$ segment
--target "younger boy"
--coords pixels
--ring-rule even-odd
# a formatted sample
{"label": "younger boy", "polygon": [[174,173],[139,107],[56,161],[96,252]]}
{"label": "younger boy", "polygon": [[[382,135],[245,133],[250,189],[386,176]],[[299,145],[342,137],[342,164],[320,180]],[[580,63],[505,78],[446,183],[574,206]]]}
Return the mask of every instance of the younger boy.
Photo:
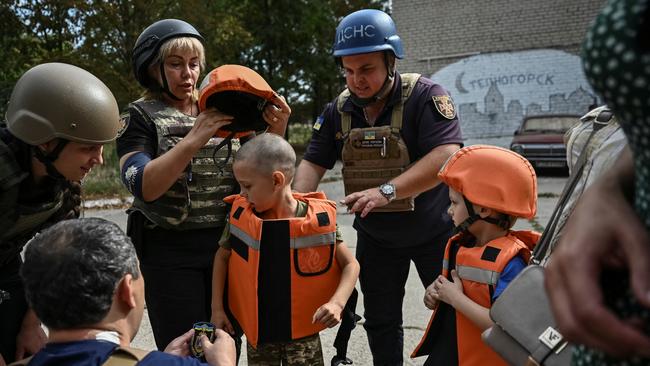
{"label": "younger boy", "polygon": [[539,239],[539,232],[510,230],[518,217],[533,218],[536,212],[537,184],[534,169],[526,159],[512,151],[493,146],[474,145],[463,148],[451,156],[437,175],[449,188],[450,206],[448,212],[456,226],[456,233],[447,243],[443,264],[443,272],[426,290],[424,302],[427,307],[434,310],[427,331],[411,357],[430,355],[424,365],[458,365],[463,366],[486,365],[506,365],[505,361],[481,341],[481,333],[494,324],[489,316],[489,308],[510,282],[526,265],[530,257],[531,250]]}
{"label": "younger boy", "polygon": [[291,146],[281,137],[273,134],[263,134],[249,141],[237,152],[233,164],[234,175],[241,187],[241,194],[225,198],[232,206],[227,230],[222,237],[215,259],[213,277],[212,320],[217,327],[233,333],[233,328],[225,313],[223,301],[226,276],[228,278],[227,295],[229,308],[246,335],[248,343],[247,354],[249,365],[263,365],[297,364],[324,365],[318,332],[340,323],[342,311],[358,279],[359,265],[351,252],[341,240],[336,227],[336,204],[326,199],[323,193],[296,194],[290,190],[295,170],[295,154]]}

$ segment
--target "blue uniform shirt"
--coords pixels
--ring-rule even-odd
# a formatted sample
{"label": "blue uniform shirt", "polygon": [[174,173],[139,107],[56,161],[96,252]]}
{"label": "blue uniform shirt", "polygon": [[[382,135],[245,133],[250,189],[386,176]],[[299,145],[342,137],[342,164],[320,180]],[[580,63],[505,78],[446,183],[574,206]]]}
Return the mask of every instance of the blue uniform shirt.
{"label": "blue uniform shirt", "polygon": [[[49,343],[33,357],[29,364],[31,366],[59,365],[74,366],[82,366],[103,365],[104,363],[118,346],[114,343],[102,340],[85,340],[79,341],[60,343]],[[200,362],[196,359],[189,357],[180,357],[157,351],[152,351],[141,361],[136,365],[141,366],[205,366],[206,364]]]}
{"label": "blue uniform shirt", "polygon": [[[372,213],[361,219],[357,213],[353,227],[364,233],[384,247],[407,247],[431,242],[441,234],[446,234],[454,227],[446,212],[449,205],[448,190],[444,183],[415,197],[415,212]],[[415,86],[403,109],[402,137],[406,143],[412,164],[441,144],[458,144],[462,146],[462,140],[459,122],[457,116],[452,119],[445,118],[436,108],[433,101],[434,96],[448,95],[447,91],[427,78],[421,77]],[[341,135],[341,117],[336,107],[336,99],[328,104],[314,126],[311,140],[303,159],[327,169],[333,168],[336,160],[340,160],[344,141]],[[390,125],[393,106],[401,100],[401,77],[396,73],[395,83],[384,108],[375,122],[375,126]],[[351,113],[352,121],[352,128],[365,128],[370,127],[365,120],[363,110],[349,100],[342,106],[344,111]],[[432,177],[437,173],[432,166]]]}

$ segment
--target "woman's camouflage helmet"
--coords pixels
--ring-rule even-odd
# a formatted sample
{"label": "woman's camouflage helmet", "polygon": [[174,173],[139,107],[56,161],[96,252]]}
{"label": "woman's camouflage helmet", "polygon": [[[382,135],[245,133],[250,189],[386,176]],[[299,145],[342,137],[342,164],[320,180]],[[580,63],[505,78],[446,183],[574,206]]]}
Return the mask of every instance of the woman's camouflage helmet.
{"label": "woman's camouflage helmet", "polygon": [[104,83],[92,74],[78,67],[62,63],[46,63],[35,66],[23,74],[16,84],[11,95],[6,114],[7,127],[14,136],[31,145],[38,145],[59,138],[81,143],[104,144],[114,140],[124,126],[120,119],[118,105],[112,93]]}

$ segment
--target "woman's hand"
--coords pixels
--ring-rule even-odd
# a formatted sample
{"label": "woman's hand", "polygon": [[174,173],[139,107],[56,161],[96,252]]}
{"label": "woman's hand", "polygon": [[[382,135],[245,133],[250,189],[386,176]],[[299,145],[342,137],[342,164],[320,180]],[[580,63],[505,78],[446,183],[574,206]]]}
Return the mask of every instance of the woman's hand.
{"label": "woman's hand", "polygon": [[233,117],[222,113],[214,108],[209,108],[200,113],[197,117],[191,130],[184,139],[192,143],[192,146],[196,148],[197,151],[208,142],[208,140],[216,134],[217,130],[232,122]]}
{"label": "woman's hand", "polygon": [[268,132],[274,133],[281,136],[284,136],[291,112],[291,110],[284,97],[277,95],[272,102],[267,105],[264,110],[263,115],[264,120],[269,124]]}

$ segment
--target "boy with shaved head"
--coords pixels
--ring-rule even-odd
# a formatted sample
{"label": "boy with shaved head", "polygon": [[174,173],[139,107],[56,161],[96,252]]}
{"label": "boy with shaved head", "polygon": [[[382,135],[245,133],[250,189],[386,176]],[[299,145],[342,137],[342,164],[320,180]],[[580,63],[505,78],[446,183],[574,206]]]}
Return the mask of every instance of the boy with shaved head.
{"label": "boy with shaved head", "polygon": [[[241,188],[241,194],[225,198],[232,206],[228,225],[220,241],[220,247],[215,258],[213,282],[212,320],[217,327],[233,333],[234,329],[225,313],[225,305],[229,308],[246,335],[248,343],[247,354],[249,365],[272,364],[299,364],[324,365],[318,332],[339,323],[342,311],[355,286],[359,271],[359,264],[342,240],[336,226],[336,204],[326,199],[323,192],[300,194],[290,191],[294,175],[296,158],[292,147],[282,137],[265,133],[250,140],[236,154],[233,165],[234,174]],[[224,304],[224,291],[227,287],[227,304]]]}

